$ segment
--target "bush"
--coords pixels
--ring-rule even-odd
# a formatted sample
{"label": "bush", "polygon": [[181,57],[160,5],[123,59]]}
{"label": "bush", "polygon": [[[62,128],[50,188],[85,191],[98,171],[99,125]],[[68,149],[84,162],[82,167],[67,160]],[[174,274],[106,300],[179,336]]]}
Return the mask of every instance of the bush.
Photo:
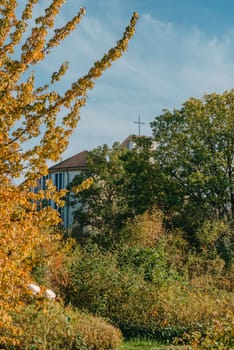
{"label": "bush", "polygon": [[[207,329],[213,318],[213,313],[216,311],[223,316],[232,305],[232,294],[214,287],[212,277],[205,275],[196,276],[190,281],[186,273],[177,272],[175,267],[171,265],[163,251],[160,241],[154,248],[145,248],[124,246],[113,252],[106,252],[94,247],[82,251],[78,249],[70,268],[70,283],[65,290],[66,300],[77,307],[111,320],[116,325],[120,328],[125,336],[145,336],[149,338],[160,338],[166,340],[171,339],[176,336],[181,336],[185,331],[190,332],[202,328]],[[187,271],[187,265],[183,268]]]}
{"label": "bush", "polygon": [[59,302],[52,302],[44,300],[42,301],[38,299],[36,304],[31,304],[24,308],[20,314],[14,314],[13,317],[14,322],[21,328],[21,335],[19,339],[20,344],[18,349],[23,350],[43,350],[47,349],[54,350],[64,349],[71,350],[87,350],[86,344],[81,336],[73,326],[73,319],[70,318],[67,312]]}
{"label": "bush", "polygon": [[204,292],[193,290],[191,286],[185,283],[179,282],[175,282],[170,285],[155,288],[146,284],[141,284],[129,298],[127,302],[119,309],[118,316],[118,325],[126,336],[143,336],[150,338],[165,340],[171,340],[175,337],[181,336],[185,332],[192,332],[196,330],[207,330],[213,319],[215,311],[221,318],[227,313],[229,309],[233,307],[231,295],[221,294],[217,291],[217,296],[215,293],[211,294]]}
{"label": "bush", "polygon": [[221,318],[233,307],[232,301],[233,295],[231,291],[231,267],[227,269],[224,261],[217,252],[216,248],[210,251],[210,247],[218,236],[213,233],[209,236],[211,226],[207,225],[207,236],[202,238],[202,231],[196,236],[202,246],[192,250],[183,232],[179,230],[168,232],[163,231],[160,214],[156,211],[154,219],[149,212],[134,219],[121,234],[122,241],[115,245],[109,251],[96,245],[77,246],[69,252],[69,257],[59,263],[52,264],[59,267],[53,281],[67,303],[70,303],[83,310],[110,320],[115,325],[119,327],[125,336],[139,336],[169,340],[182,335],[185,332],[206,331],[212,323],[214,312]]}
{"label": "bush", "polygon": [[[28,350],[59,350],[64,349],[69,350],[92,350],[96,349],[105,350],[113,350],[117,349],[122,339],[120,331],[107,323],[103,319],[82,313],[69,306],[64,308],[59,302],[41,301],[39,297],[36,303],[27,306],[22,313],[13,315],[13,320],[21,329],[21,334],[19,337],[20,346],[13,349]],[[10,350],[12,347],[4,347]]]}
{"label": "bush", "polygon": [[201,250],[205,250],[208,254],[206,254],[208,258],[214,257],[217,255],[225,261],[225,267],[229,270],[232,266],[234,254],[233,256],[233,237],[234,231],[230,224],[224,221],[220,220],[214,220],[212,221],[205,221],[201,227],[197,230],[196,234]]}
{"label": "bush", "polygon": [[154,247],[156,243],[160,240],[164,233],[163,226],[163,213],[155,207],[152,211],[147,211],[140,215],[135,216],[135,218],[129,221],[119,234],[121,238],[121,243],[126,244],[132,247]]}
{"label": "bush", "polygon": [[75,328],[79,333],[85,341],[88,350],[114,350],[118,349],[122,340],[122,335],[119,329],[116,328],[109,324],[100,317],[95,317],[91,315],[76,312],[74,316],[75,322]]}
{"label": "bush", "polygon": [[137,287],[138,283],[144,282],[144,278],[139,274],[139,275],[131,269],[122,270],[118,267],[118,263],[116,255],[109,252],[102,252],[99,250],[94,248],[89,251],[83,251],[83,255],[80,255],[80,251],[78,251],[77,259],[74,259],[71,269],[71,274],[70,283],[64,291],[66,300],[76,306],[92,313],[97,314],[112,320],[115,322],[118,317],[119,312],[123,304],[128,303],[129,298]]}
{"label": "bush", "polygon": [[142,247],[134,247],[124,246],[119,250],[117,260],[118,258],[118,264],[122,271],[132,269],[135,274],[143,276],[145,281],[150,281],[156,286],[162,285],[169,282],[167,281],[170,277],[170,272],[168,268],[166,259],[165,255],[163,251],[163,246],[158,243],[157,247],[152,248]]}
{"label": "bush", "polygon": [[234,348],[234,314],[230,311],[224,316],[220,317],[214,312],[214,318],[211,325],[207,330],[202,332],[200,331],[194,332],[190,335],[184,335],[185,342],[190,344],[194,350],[229,350]]}

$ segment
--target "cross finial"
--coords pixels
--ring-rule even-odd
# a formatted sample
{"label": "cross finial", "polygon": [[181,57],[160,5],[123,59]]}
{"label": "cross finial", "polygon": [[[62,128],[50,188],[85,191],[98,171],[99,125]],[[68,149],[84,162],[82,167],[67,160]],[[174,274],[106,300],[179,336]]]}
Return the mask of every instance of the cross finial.
{"label": "cross finial", "polygon": [[141,125],[146,124],[143,122],[141,122],[140,116],[139,114],[138,121],[133,122],[137,124],[138,124],[138,133],[140,137],[141,128]]}

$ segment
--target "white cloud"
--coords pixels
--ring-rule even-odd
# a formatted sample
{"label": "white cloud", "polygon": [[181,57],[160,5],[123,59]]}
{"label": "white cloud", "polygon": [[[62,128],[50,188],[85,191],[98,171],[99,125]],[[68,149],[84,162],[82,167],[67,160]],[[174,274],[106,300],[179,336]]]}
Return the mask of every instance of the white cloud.
{"label": "white cloud", "polygon": [[[141,24],[126,56],[116,63],[111,69],[97,84],[82,114],[82,120],[78,129],[78,137],[83,145],[84,135],[88,135],[85,142],[87,148],[88,144],[96,146],[105,143],[111,144],[116,140],[122,141],[129,133],[137,133],[137,126],[133,124],[140,113],[143,120],[147,122],[153,120],[156,114],[160,114],[163,108],[179,108],[182,103],[191,96],[202,97],[203,94],[216,91],[220,93],[234,86],[234,77],[233,48],[230,44],[233,36],[232,32],[227,33],[224,38],[207,36],[196,28],[185,31],[173,24],[164,23],[147,15],[142,18]],[[149,135],[150,129],[141,129]],[[73,139],[70,148],[72,149]]]}
{"label": "white cloud", "polygon": [[[116,140],[122,141],[129,133],[137,133],[137,127],[134,122],[140,114],[144,122],[152,121],[156,114],[160,113],[163,108],[179,108],[182,103],[191,96],[201,97],[206,92],[222,92],[234,86],[234,32],[230,30],[222,34],[216,33],[212,36],[195,27],[162,21],[147,11],[141,15],[135,35],[130,43],[128,52],[118,61],[114,63],[112,68],[105,72],[89,95],[87,105],[82,111],[79,125],[73,136],[69,147],[65,155],[78,152],[85,148],[90,149],[104,143],[112,144]],[[58,48],[42,66],[44,72],[40,72],[43,78],[58,65],[65,60],[70,60],[70,70],[64,82],[64,87],[68,87],[71,81],[86,73],[92,63],[103,55],[120,37],[126,23],[123,27],[123,18],[119,17],[117,1],[109,1],[108,6],[108,13],[103,14],[97,13],[96,17],[87,10],[87,15],[81,23],[77,31]],[[145,125],[144,133],[150,134],[149,128]],[[61,18],[62,22],[67,19],[65,15]]]}
{"label": "white cloud", "polygon": [[158,19],[154,18],[151,14],[147,13],[144,13],[142,17],[142,21],[150,25],[153,30],[157,29],[157,31],[161,31],[165,36],[165,32],[166,33],[170,34],[173,30],[173,24],[169,22],[163,22]]}

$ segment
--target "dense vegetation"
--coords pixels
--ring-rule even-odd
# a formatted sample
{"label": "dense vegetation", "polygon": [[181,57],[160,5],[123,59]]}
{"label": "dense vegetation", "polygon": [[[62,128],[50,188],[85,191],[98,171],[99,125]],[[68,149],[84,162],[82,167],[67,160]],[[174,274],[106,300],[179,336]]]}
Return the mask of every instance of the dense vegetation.
{"label": "dense vegetation", "polygon": [[234,90],[221,95],[215,94],[205,95],[203,99],[189,99],[180,109],[172,112],[166,111],[152,122],[153,138],[133,137],[136,146],[130,151],[117,143],[110,149],[105,145],[90,152],[88,160],[89,167],[73,180],[71,187],[81,184],[84,180],[92,178],[94,182],[89,189],[69,196],[70,204],[79,204],[75,211],[72,235],[78,244],[73,253],[74,257],[67,268],[72,277],[63,292],[66,301],[78,307],[109,319],[120,328],[125,336],[141,336],[164,340],[193,343],[194,348],[229,349],[233,346],[233,269],[233,179],[234,136],[233,132],[234,114]]}

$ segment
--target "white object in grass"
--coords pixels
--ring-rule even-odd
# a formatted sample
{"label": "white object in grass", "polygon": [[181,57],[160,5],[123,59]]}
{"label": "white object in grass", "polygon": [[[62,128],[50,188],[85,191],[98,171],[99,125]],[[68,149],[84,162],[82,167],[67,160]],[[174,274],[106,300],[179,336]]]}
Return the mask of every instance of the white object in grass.
{"label": "white object in grass", "polygon": [[46,289],[45,291],[45,295],[48,300],[54,300],[56,298],[56,294],[51,290],[50,289]]}
{"label": "white object in grass", "polygon": [[32,283],[30,283],[29,285],[28,283],[28,288],[29,288],[35,296],[37,294],[40,293],[40,289],[41,291],[40,287]]}

